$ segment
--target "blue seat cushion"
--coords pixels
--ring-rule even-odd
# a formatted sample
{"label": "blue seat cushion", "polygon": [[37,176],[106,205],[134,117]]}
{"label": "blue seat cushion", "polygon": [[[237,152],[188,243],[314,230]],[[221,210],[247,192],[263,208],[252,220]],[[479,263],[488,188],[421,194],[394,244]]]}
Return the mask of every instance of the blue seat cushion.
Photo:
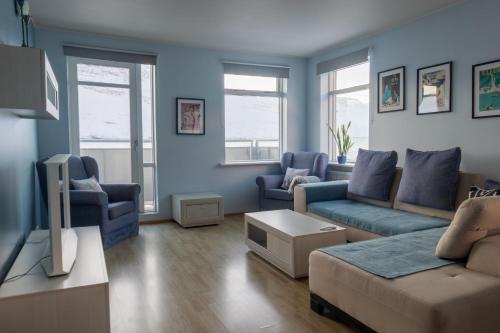
{"label": "blue seat cushion", "polygon": [[134,202],[132,201],[119,201],[117,202],[109,203],[108,206],[108,211],[109,219],[115,219],[119,217],[134,211],[135,207]]}
{"label": "blue seat cushion", "polygon": [[435,217],[431,217],[389,208],[380,207],[350,200],[336,200],[332,201],[315,202],[308,205],[308,211],[315,214],[334,220],[349,226],[364,230],[384,236],[389,236],[446,226],[450,225],[450,220]]}
{"label": "blue seat cushion", "polygon": [[282,200],[287,201],[292,201],[293,199],[293,195],[286,190],[282,189],[266,189],[264,192],[264,197],[268,199]]}

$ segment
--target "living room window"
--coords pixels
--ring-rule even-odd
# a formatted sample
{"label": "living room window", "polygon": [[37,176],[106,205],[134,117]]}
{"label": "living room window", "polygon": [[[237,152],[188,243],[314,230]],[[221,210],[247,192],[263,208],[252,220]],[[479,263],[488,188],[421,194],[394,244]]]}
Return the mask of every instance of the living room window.
{"label": "living room window", "polygon": [[275,67],[230,63],[224,63],[225,110],[225,162],[278,161],[283,150],[284,115],[286,111],[286,96],[288,72],[288,67]]}
{"label": "living room window", "polygon": [[369,145],[370,90],[369,85],[370,78],[369,71],[370,65],[368,59],[368,50],[366,49],[354,53],[340,58],[330,60],[318,65],[318,71],[321,75],[321,88],[323,101],[321,109],[323,126],[322,135],[322,150],[328,154],[333,161],[337,155],[337,148],[332,133],[328,130],[328,126],[335,129],[343,125],[351,124],[349,132],[354,145],[349,152],[347,156],[348,162],[356,162],[357,154],[359,148],[368,149]]}

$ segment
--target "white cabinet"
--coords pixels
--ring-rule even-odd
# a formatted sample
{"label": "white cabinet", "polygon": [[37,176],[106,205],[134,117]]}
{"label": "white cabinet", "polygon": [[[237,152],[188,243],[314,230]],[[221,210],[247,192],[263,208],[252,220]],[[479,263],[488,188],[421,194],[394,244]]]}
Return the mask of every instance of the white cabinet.
{"label": "white cabinet", "polygon": [[[90,227],[74,228],[78,236],[77,258],[69,275],[48,278],[39,264],[26,276],[3,283],[0,288],[0,332],[75,333],[110,333],[109,294],[109,283],[99,227]],[[14,263],[6,279],[24,273],[43,256],[49,235],[47,230],[35,230],[30,235]]]}
{"label": "white cabinet", "polygon": [[50,119],[59,120],[59,107],[58,84],[45,51],[41,49],[33,48],[25,48],[13,46],[0,45],[0,111],[8,110],[22,117],[27,118]]}
{"label": "white cabinet", "polygon": [[181,194],[173,195],[172,198],[173,218],[181,225],[185,227],[198,226],[204,225],[217,224],[224,219],[223,197],[214,193],[194,193],[192,194]]}

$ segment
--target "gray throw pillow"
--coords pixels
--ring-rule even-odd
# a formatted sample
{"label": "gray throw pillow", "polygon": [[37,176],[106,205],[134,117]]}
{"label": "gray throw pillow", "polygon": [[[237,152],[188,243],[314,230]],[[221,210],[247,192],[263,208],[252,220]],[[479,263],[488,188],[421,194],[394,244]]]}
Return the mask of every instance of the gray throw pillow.
{"label": "gray throw pillow", "polygon": [[359,149],[357,159],[352,172],[348,187],[348,192],[364,197],[388,202],[394,178],[398,158],[396,151],[388,151],[388,152]]}
{"label": "gray throw pillow", "polygon": [[102,192],[102,189],[97,180],[93,175],[91,178],[79,180],[71,179],[70,181],[75,190],[83,190],[94,191],[98,191]]}
{"label": "gray throw pillow", "polygon": [[459,178],[459,170],[461,159],[461,151],[458,147],[449,150],[424,152],[407,149],[405,164],[397,196],[397,200],[411,204],[443,210],[450,211],[454,211]]}
{"label": "gray throw pillow", "polygon": [[283,182],[281,186],[284,189],[288,190],[292,181],[295,176],[307,176],[309,173],[309,169],[296,169],[288,167],[285,174]]}

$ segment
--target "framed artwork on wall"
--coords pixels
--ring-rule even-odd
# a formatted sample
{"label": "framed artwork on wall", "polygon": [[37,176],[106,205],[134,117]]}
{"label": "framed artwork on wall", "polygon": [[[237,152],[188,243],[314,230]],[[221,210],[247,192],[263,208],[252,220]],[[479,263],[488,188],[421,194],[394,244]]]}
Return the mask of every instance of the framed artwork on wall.
{"label": "framed artwork on wall", "polygon": [[500,117],[500,59],[495,61],[479,64],[473,66],[473,99],[472,118],[481,118]]}
{"label": "framed artwork on wall", "polygon": [[378,113],[401,111],[405,110],[405,66],[395,68],[383,71],[378,73]]}
{"label": "framed artwork on wall", "polygon": [[205,99],[181,98],[176,98],[177,110],[176,114],[177,130],[177,134],[186,135],[205,135]]}
{"label": "framed artwork on wall", "polygon": [[417,71],[417,115],[433,114],[438,113],[451,112],[452,79],[452,62],[448,62],[431,66],[420,68]]}

